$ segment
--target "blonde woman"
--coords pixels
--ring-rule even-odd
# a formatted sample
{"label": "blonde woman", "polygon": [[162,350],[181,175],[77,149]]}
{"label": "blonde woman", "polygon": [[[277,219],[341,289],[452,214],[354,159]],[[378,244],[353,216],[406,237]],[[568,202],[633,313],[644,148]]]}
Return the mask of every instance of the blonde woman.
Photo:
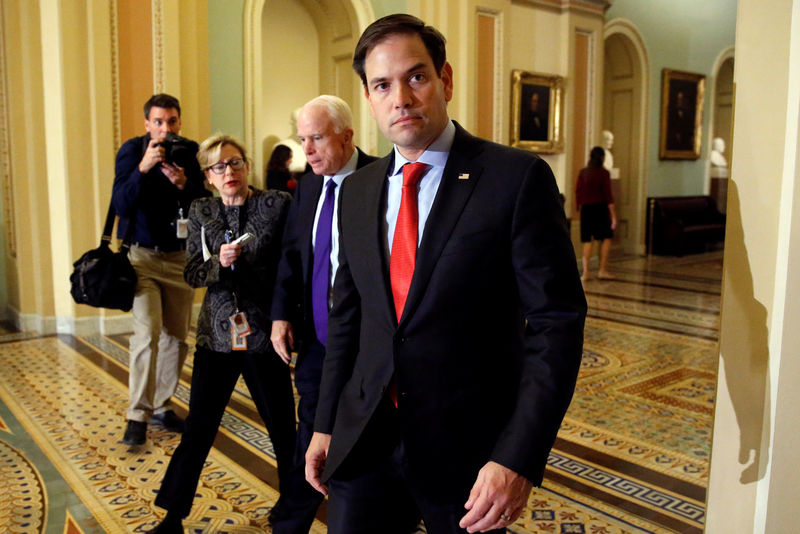
{"label": "blonde woman", "polygon": [[151,532],[183,532],[182,519],[188,515],[203,466],[212,445],[225,409],[239,376],[243,375],[256,407],[266,426],[275,451],[281,488],[291,465],[295,439],[295,415],[289,368],[274,351],[270,343],[272,289],[280,255],[281,239],[291,196],[281,191],[261,191],[248,186],[249,165],[244,146],[231,136],[218,134],[206,139],[200,146],[197,157],[206,178],[219,192],[219,197],[197,199],[190,207],[185,279],[193,287],[207,287],[198,321],[189,410],[181,442],[171,459],[155,503],[168,511],[166,518]]}

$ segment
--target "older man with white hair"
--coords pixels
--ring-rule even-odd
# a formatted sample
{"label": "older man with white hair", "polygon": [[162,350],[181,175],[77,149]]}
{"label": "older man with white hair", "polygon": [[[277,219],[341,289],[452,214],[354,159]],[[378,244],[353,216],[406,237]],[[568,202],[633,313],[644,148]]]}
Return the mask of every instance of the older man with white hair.
{"label": "older man with white hair", "polygon": [[321,95],[311,100],[302,107],[297,117],[297,134],[304,153],[313,171],[300,179],[290,211],[284,236],[283,249],[273,298],[272,315],[273,322],[271,338],[275,350],[288,364],[291,350],[298,347],[299,353],[295,369],[295,384],[300,396],[298,411],[299,422],[292,482],[298,484],[297,492],[307,496],[302,509],[292,509],[280,501],[270,516],[274,534],[308,532],[323,496],[308,485],[304,477],[304,456],[312,435],[325,350],[330,293],[338,265],[338,250],[337,211],[339,192],[348,175],[376,159],[357,148],[354,143],[351,111],[347,103],[337,96]]}

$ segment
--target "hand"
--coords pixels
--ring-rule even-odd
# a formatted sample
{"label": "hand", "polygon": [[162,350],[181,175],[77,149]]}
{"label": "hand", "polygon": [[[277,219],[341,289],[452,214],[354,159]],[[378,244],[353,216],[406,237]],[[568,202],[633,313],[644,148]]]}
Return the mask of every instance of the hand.
{"label": "hand", "polygon": [[145,174],[149,172],[156,165],[164,161],[165,157],[165,148],[159,144],[164,140],[160,138],[158,139],[151,139],[143,157],[139,164],[139,169],[140,173]]}
{"label": "hand", "polygon": [[314,432],[305,456],[305,477],[309,484],[315,489],[324,495],[328,495],[328,488],[322,483],[320,478],[327,458],[331,440],[331,435],[329,434]]}
{"label": "hand", "polygon": [[161,167],[162,172],[179,190],[183,190],[186,184],[187,179],[183,168],[174,164],[162,162]]}
{"label": "hand", "polygon": [[[526,478],[511,470],[495,462],[489,461],[480,471],[474,484],[464,508],[470,511],[461,519],[459,524],[461,528],[465,528],[468,532],[482,532],[505,527],[514,522],[523,511],[533,485]],[[508,518],[502,520],[501,515]]]}
{"label": "hand", "polygon": [[220,265],[226,268],[231,266],[236,260],[239,256],[241,252],[242,248],[240,244],[222,244],[220,249],[219,256]]}
{"label": "hand", "polygon": [[616,217],[613,217],[611,221],[611,229],[614,230],[616,229],[617,225],[617,221]]}
{"label": "hand", "polygon": [[290,322],[283,320],[273,320],[270,339],[272,343],[273,347],[276,352],[286,364],[290,364],[291,358],[290,350],[294,350],[293,328]]}

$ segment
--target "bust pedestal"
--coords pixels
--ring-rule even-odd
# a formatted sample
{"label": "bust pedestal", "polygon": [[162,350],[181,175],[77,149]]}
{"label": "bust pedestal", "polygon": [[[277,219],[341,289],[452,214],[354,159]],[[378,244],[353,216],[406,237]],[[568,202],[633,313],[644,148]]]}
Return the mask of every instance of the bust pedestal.
{"label": "bust pedestal", "polygon": [[710,196],[716,201],[718,209],[722,214],[726,213],[727,194],[729,173],[729,169],[725,167],[712,166],[710,170]]}
{"label": "bust pedestal", "polygon": [[622,189],[620,177],[620,172],[619,168],[611,168],[613,169],[608,169],[611,176],[611,190],[619,219],[617,228],[614,232],[614,236],[611,241],[617,246],[623,236],[623,232],[627,232],[627,228],[626,221],[623,221],[622,216],[622,212],[620,206],[622,203]]}

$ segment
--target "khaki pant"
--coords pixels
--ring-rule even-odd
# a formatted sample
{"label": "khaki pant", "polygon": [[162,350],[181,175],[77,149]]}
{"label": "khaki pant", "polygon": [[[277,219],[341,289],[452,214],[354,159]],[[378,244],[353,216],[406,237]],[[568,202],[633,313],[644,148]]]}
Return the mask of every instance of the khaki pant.
{"label": "khaki pant", "polygon": [[188,350],[185,340],[189,326],[194,291],[184,280],[185,252],[181,251],[165,253],[133,245],[130,249],[129,257],[138,277],[137,286],[133,304],[134,331],[130,341],[129,384],[129,406],[126,419],[145,422],[154,414],[161,413],[169,409],[169,400],[176,390],[179,378]]}

